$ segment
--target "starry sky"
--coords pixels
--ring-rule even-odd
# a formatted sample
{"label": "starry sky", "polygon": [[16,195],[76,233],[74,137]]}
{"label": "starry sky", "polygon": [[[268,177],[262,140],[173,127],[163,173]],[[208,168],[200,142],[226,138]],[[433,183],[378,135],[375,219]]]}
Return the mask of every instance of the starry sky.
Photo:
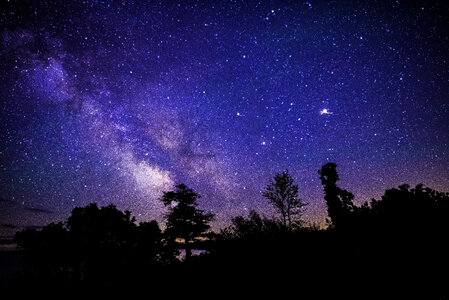
{"label": "starry sky", "polygon": [[201,194],[200,208],[216,213],[214,228],[226,226],[232,216],[245,215],[251,208],[270,217],[274,211],[260,193],[274,174],[288,168],[299,187],[299,196],[309,203],[303,219],[321,223],[327,214],[317,170],[328,161],[337,163],[342,186],[355,194],[357,204],[382,195],[386,189],[405,183],[412,185],[420,183],[440,191],[449,191],[449,33],[449,5],[443,1],[328,1],[41,1],[2,0],[0,14],[0,235],[12,235],[15,230],[67,219],[71,209],[96,201],[99,205],[116,204],[118,208],[131,210],[139,221],[162,218],[165,211],[158,197],[178,183],[185,183]]}

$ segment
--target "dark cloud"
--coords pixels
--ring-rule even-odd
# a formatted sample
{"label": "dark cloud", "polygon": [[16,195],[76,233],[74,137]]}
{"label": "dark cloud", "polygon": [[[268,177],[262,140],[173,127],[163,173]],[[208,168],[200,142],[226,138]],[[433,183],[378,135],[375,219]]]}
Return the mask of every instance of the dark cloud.
{"label": "dark cloud", "polygon": [[36,213],[51,214],[55,213],[54,212],[54,211],[46,209],[41,208],[27,207],[26,206],[25,210]]}
{"label": "dark cloud", "polygon": [[12,224],[9,224],[3,223],[1,224],[0,225],[1,227],[6,228],[13,229],[17,228],[17,226]]}
{"label": "dark cloud", "polygon": [[[42,214],[53,214],[54,212],[55,211],[49,209],[43,208],[35,207],[24,205],[21,204],[13,200],[5,199],[7,198],[0,197],[0,204],[3,208],[6,208],[17,210],[21,210]],[[6,213],[6,209],[5,210]]]}
{"label": "dark cloud", "polygon": [[4,204],[3,203],[9,204],[12,203],[16,203],[14,201],[3,198],[0,197],[0,203]]}
{"label": "dark cloud", "polygon": [[25,229],[34,229],[36,230],[41,229],[45,226],[37,225],[29,225],[22,227]]}

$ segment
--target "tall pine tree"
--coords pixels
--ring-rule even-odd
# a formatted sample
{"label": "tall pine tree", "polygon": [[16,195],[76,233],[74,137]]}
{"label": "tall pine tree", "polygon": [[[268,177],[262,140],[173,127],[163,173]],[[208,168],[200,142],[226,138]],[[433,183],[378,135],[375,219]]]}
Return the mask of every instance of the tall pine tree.
{"label": "tall pine tree", "polygon": [[214,215],[209,213],[206,213],[202,210],[197,209],[197,204],[196,200],[201,196],[194,191],[183,184],[176,185],[175,191],[164,192],[161,200],[169,210],[167,216],[166,232],[167,236],[173,239],[180,238],[184,240],[184,242],[186,253],[186,260],[189,260],[191,256],[191,248],[190,243],[210,228],[209,222],[213,219]]}

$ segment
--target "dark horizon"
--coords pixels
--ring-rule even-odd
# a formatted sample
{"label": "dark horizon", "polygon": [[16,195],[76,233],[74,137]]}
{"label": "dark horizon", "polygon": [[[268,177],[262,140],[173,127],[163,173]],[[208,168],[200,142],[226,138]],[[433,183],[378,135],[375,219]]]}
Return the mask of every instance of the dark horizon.
{"label": "dark horizon", "polygon": [[[10,235],[0,235],[0,251],[5,250],[15,250],[10,245],[16,245],[14,238],[18,232],[26,230],[40,230],[50,223],[58,223],[60,222],[65,223],[70,214],[66,216],[62,216],[61,219],[54,221],[48,221],[40,225],[17,226],[12,224],[8,224],[4,223],[0,224],[0,227],[7,229],[11,229]],[[328,227],[332,224],[329,223],[330,217],[327,211],[325,211],[325,219],[320,222],[315,222],[308,220],[305,213],[309,204],[310,203],[305,203],[303,210],[298,219],[302,222],[302,226],[312,228],[319,230],[327,230],[332,228]],[[432,189],[424,184],[419,184],[415,186],[411,186],[407,184],[403,184],[384,191],[380,198],[373,198],[368,201],[358,203],[354,202],[356,206],[362,207],[366,205],[372,205],[373,201],[382,201],[388,191],[392,189],[400,189],[405,186],[412,189],[419,187],[427,189]],[[280,217],[276,209],[272,207],[267,199],[265,197],[266,204],[271,206],[271,214],[263,214],[262,217],[279,221]],[[223,225],[223,227],[215,227],[212,225],[209,232],[214,233],[218,233],[222,230],[228,228],[232,224],[232,220],[229,220],[229,223]],[[166,220],[145,220],[141,221],[136,219],[137,222],[143,222],[154,221],[158,222],[162,229],[165,229],[166,225]],[[253,211],[257,213],[257,210],[243,210],[234,217],[244,217]],[[433,190],[439,193],[449,195],[449,192],[445,191],[439,191]],[[325,191],[323,191],[323,196],[322,201],[326,203]],[[215,216],[221,212],[209,211]],[[130,212],[132,217],[136,218],[136,216],[131,210]],[[100,205],[94,201],[88,204]],[[36,209],[28,209],[31,211],[41,211]],[[114,205],[112,202],[108,204],[104,206]],[[79,209],[81,207],[75,207],[75,209]],[[48,210],[43,212],[48,213]]]}
{"label": "dark horizon", "polygon": [[380,294],[391,296],[398,292],[402,296],[424,292],[426,298],[439,299],[448,295],[447,276],[443,271],[449,267],[447,238],[449,230],[447,219],[449,215],[449,193],[444,193],[419,185],[413,188],[407,185],[385,191],[381,199],[358,206],[353,203],[354,195],[339,185],[339,175],[336,163],[326,163],[319,171],[327,209],[329,227],[322,229],[301,222],[301,215],[306,205],[298,196],[298,186],[288,171],[275,174],[263,191],[263,196],[278,213],[275,217],[260,216],[254,209],[245,215],[232,218],[231,225],[217,232],[210,232],[215,214],[202,210],[197,201],[201,196],[185,184],[179,184],[171,191],[164,192],[160,200],[167,209],[163,230],[155,220],[137,223],[130,211],[121,211],[114,205],[100,207],[95,203],[75,208],[65,222],[47,224],[41,229],[28,229],[18,232],[14,237],[20,252],[0,252],[0,287],[20,294],[24,287],[48,292],[93,291],[130,291],[144,287],[170,295],[180,290],[183,295],[198,294],[197,288],[216,292],[218,288],[255,293],[259,291],[274,290],[278,296],[284,292],[280,287],[286,286],[291,296],[292,286],[303,284],[297,292],[300,296],[339,295],[358,298]]}

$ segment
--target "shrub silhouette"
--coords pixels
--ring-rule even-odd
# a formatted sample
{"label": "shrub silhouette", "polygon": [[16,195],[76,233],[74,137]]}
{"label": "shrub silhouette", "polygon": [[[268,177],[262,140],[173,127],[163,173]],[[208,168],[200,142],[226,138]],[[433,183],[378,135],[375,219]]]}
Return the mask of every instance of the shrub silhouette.
{"label": "shrub silhouette", "polygon": [[66,278],[70,265],[70,258],[68,254],[70,248],[68,231],[66,229],[63,223],[50,223],[39,231],[35,229],[27,229],[16,234],[15,239],[19,248],[24,249],[24,262],[26,270],[34,272],[46,278],[54,277],[62,280]]}
{"label": "shrub silhouette", "polygon": [[[51,223],[40,230],[30,229],[18,232],[15,238],[24,255],[25,272],[18,284],[42,286],[46,282],[49,286],[76,287],[150,286],[156,290],[168,292],[175,280],[178,287],[182,283],[185,291],[204,283],[222,282],[243,287],[249,280],[268,283],[273,286],[289,287],[299,283],[306,286],[316,279],[334,293],[341,289],[343,295],[356,292],[354,287],[364,287],[367,291],[380,290],[390,281],[396,288],[401,280],[409,286],[425,286],[426,280],[431,282],[431,289],[427,290],[429,298],[447,295],[447,276],[442,271],[449,269],[448,257],[449,249],[446,239],[449,233],[449,193],[438,192],[420,184],[413,188],[406,185],[387,190],[381,198],[359,206],[353,204],[354,194],[337,187],[338,176],[336,163],[327,163],[319,171],[331,224],[328,229],[300,226],[286,226],[287,214],[282,220],[263,217],[255,211],[250,211],[248,215],[234,217],[229,227],[223,229],[217,234],[205,234],[213,216],[197,208],[198,193],[184,185],[178,185],[174,191],[165,192],[161,199],[168,208],[166,231],[162,231],[156,221],[142,222],[138,226],[129,211],[122,212],[112,205],[99,208],[96,204],[74,209],[66,223]],[[199,236],[207,237],[205,242],[197,242],[196,246],[208,250],[209,254],[191,258],[190,249],[194,240]],[[187,263],[177,261],[178,247],[186,248]],[[186,243],[181,247],[177,241],[179,237]]]}
{"label": "shrub silhouette", "polygon": [[66,225],[69,231],[72,245],[72,251],[71,255],[74,269],[74,278],[80,279],[83,278],[88,281],[93,281],[99,278],[107,282],[119,272],[123,271],[123,267],[127,264],[127,255],[133,247],[134,241],[135,220],[129,211],[123,212],[112,205],[99,208],[93,203],[85,207],[73,209],[71,216],[68,219]]}
{"label": "shrub silhouette", "polygon": [[232,218],[232,225],[226,228],[221,230],[220,234],[221,238],[226,240],[239,239],[255,239],[264,237],[274,237],[282,234],[288,231],[288,229],[283,222],[275,219],[269,219],[261,216],[254,210],[250,210],[248,217],[240,216]]}
{"label": "shrub silhouette", "polygon": [[[353,225],[364,230],[368,234],[372,234],[378,237],[389,238],[392,243],[402,242],[404,247],[414,240],[415,244],[414,247],[424,248],[431,245],[430,240],[435,242],[444,240],[444,236],[449,232],[449,228],[447,220],[449,213],[449,194],[436,191],[420,184],[411,189],[409,185],[402,185],[397,188],[387,190],[380,200],[372,199],[370,203],[366,203],[359,208],[354,212],[357,222]],[[416,251],[412,249],[408,251]]]}
{"label": "shrub silhouette", "polygon": [[72,285],[109,285],[120,280],[127,280],[126,274],[147,272],[149,267],[176,261],[176,249],[168,247],[164,241],[164,237],[156,221],[140,223],[138,227],[129,211],[122,212],[112,205],[99,208],[96,204],[92,203],[85,207],[78,207],[73,210],[66,223],[49,224],[40,231],[34,229],[18,232],[15,237],[19,248],[24,250],[24,258],[28,272],[49,280],[65,280],[63,284]]}

